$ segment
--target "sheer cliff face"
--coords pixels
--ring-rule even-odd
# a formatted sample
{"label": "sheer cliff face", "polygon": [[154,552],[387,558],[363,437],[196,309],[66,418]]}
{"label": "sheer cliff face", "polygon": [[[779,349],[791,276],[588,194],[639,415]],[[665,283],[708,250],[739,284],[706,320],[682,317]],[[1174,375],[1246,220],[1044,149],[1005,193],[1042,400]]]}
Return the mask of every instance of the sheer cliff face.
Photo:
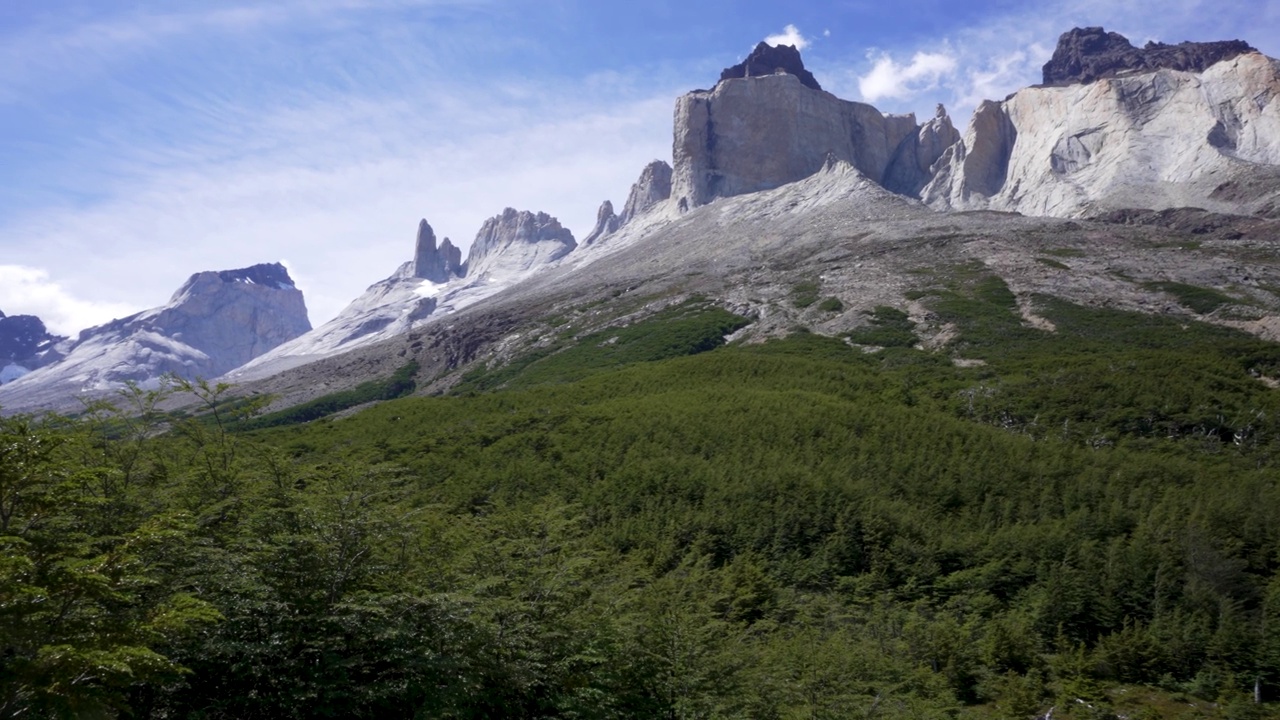
{"label": "sheer cliff face", "polygon": [[[1226,212],[1254,212],[1274,201],[1280,149],[1280,64],[1256,52],[1228,53],[1237,49],[1233,43],[1215,43],[1202,52],[1193,45],[1161,46],[1155,60],[1130,57],[1117,50],[1114,37],[1099,50],[1137,67],[1123,72],[1104,63],[1075,58],[1059,49],[1064,73],[1075,67],[1081,76],[1110,75],[1088,82],[1026,88],[1002,102],[986,102],[977,110],[961,142],[950,148],[921,197],[936,209],[995,209],[1050,216],[1079,216],[1122,207],[1159,208],[1195,206]],[[1187,68],[1222,54],[1227,57],[1200,71],[1147,67],[1166,55]],[[1254,188],[1249,192],[1227,192],[1239,187]],[[1068,32],[1064,40],[1078,39]]]}
{"label": "sheer cliff face", "polygon": [[311,330],[302,293],[296,287],[284,267],[276,263],[238,270],[199,273],[191,277],[163,308],[145,313],[132,323],[127,322],[119,329],[124,332],[147,330],[172,338],[204,354],[207,359],[192,366],[172,367],[167,370],[189,377],[193,375],[215,377],[243,364],[285,342]]}
{"label": "sheer cliff face", "polygon": [[829,161],[844,161],[873,181],[902,194],[916,196],[932,176],[934,163],[959,137],[940,105],[937,117],[920,126],[913,115],[885,115],[869,105],[842,100],[824,91],[806,69],[795,48],[760,45],[743,63],[725,70],[714,89],[690,92],[677,101],[674,120],[673,165],[670,195],[683,211],[723,198],[771,189],[812,176]]}
{"label": "sheer cliff face", "polygon": [[437,248],[435,233],[426,220],[421,219],[419,226],[415,249],[415,255],[411,271],[414,277],[428,280],[435,283],[444,283],[453,278],[460,277],[464,271],[461,260],[461,250],[453,245],[449,238],[445,238]]}
{"label": "sheer cliff face", "polygon": [[677,101],[674,126],[672,197],[687,210],[715,199],[771,189],[808,177],[821,169],[829,156],[849,163],[876,182],[882,182],[891,160],[901,143],[918,132],[914,116],[887,116],[868,105],[840,100],[831,94],[805,86],[792,74],[778,74],[722,80],[713,90],[688,93]]}

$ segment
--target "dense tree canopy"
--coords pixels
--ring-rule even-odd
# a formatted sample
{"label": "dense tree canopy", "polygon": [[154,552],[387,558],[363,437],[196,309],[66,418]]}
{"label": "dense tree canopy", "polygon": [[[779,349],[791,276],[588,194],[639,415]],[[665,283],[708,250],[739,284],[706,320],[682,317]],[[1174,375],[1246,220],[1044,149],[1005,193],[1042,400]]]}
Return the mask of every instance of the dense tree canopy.
{"label": "dense tree canopy", "polygon": [[1280,393],[1263,382],[1280,363],[1278,347],[1221,329],[1041,301],[1055,334],[1019,326],[998,283],[985,280],[969,292],[939,292],[934,306],[963,331],[953,350],[987,364],[958,368],[947,354],[909,349],[910,321],[885,307],[860,342],[889,337],[879,353],[803,332],[766,344],[709,349],[739,323],[719,312],[685,308],[629,330],[471,373],[456,397],[392,399],[344,419],[249,421],[255,409],[217,387],[193,386],[206,407],[184,416],[159,413],[156,393],[134,389],[74,417],[0,419],[0,717],[883,718],[1074,716],[1261,717],[1275,713],[1280,696]]}

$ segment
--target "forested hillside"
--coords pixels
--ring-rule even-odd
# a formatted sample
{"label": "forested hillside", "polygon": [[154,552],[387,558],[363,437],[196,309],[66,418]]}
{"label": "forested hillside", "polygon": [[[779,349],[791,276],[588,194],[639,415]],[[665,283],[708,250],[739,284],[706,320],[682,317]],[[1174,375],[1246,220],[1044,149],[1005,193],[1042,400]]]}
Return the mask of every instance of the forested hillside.
{"label": "forested hillside", "polygon": [[[746,322],[696,300],[624,330],[574,337],[503,366],[474,368],[451,396],[394,398],[355,414],[310,419],[349,403],[320,404],[310,415],[253,416],[258,404],[204,385],[202,411],[173,416],[154,409],[160,394],[135,390],[74,416],[0,419],[0,717],[369,718],[1028,718],[1051,711],[1054,718],[1270,717],[1280,712],[1280,346],[1218,327],[1037,300],[1036,310],[1055,330],[1026,328],[1004,283],[985,276],[917,294],[957,330],[947,350],[915,350],[912,321],[894,308],[878,308],[867,331],[846,339],[796,332],[764,344],[723,346],[723,335]],[[404,394],[403,373],[358,399]]]}

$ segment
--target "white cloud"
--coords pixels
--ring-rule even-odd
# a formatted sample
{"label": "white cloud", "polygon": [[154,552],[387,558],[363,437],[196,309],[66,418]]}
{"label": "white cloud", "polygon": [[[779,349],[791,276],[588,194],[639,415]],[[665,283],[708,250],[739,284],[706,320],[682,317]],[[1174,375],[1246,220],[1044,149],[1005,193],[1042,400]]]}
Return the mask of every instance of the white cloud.
{"label": "white cloud", "polygon": [[[418,218],[426,217],[440,237],[449,236],[465,251],[483,221],[508,206],[554,214],[580,238],[591,229],[599,203],[610,198],[618,207],[643,166],[654,158],[670,160],[670,107],[677,88],[609,93],[606,98],[582,97],[579,85],[523,87],[523,97],[513,104],[502,86],[468,89],[431,83],[405,94],[422,102],[324,93],[255,118],[221,107],[224,130],[175,147],[134,148],[109,178],[115,184],[110,199],[82,209],[45,208],[0,225],[0,242],[11,259],[31,267],[58,267],[60,278],[86,296],[124,299],[142,308],[160,305],[193,271],[226,269],[288,257],[290,271],[305,295],[313,324],[322,324],[370,285],[410,258]],[[90,315],[61,311],[60,322]]]}
{"label": "white cloud", "polygon": [[126,304],[95,302],[80,299],[51,279],[48,272],[42,269],[16,265],[0,265],[0,309],[8,315],[38,315],[53,334],[72,335],[81,329],[129,315],[140,309]]}
{"label": "white cloud", "polygon": [[[971,24],[952,26],[944,35],[895,46],[882,46],[860,59],[852,57],[842,66],[814,69],[822,74],[824,87],[843,97],[877,98],[876,107],[885,112],[914,112],[923,117],[931,117],[935,102],[945,103],[957,125],[963,126],[975,106],[985,99],[1000,100],[1019,89],[1041,81],[1041,67],[1050,57],[1060,34],[1076,26],[1102,26],[1125,35],[1137,46],[1151,38],[1171,43],[1239,38],[1247,41],[1273,57],[1280,55],[1280,0],[1135,0],[1120,3],[1113,0],[1046,0],[1042,2],[1004,4],[1006,11],[984,13]],[[921,73],[929,66],[903,60],[940,55],[954,60],[954,70],[931,77],[928,73],[909,78],[913,66]]]}
{"label": "white cloud", "polygon": [[858,85],[861,96],[868,101],[873,102],[882,98],[905,98],[935,89],[942,79],[953,74],[957,67],[957,59],[950,54],[937,52],[916,52],[909,64],[900,64],[887,54],[882,54],[876,59],[872,68],[867,74],[858,78]]}
{"label": "white cloud", "polygon": [[1034,47],[1031,52],[1019,50],[995,57],[980,67],[971,68],[966,72],[967,83],[958,87],[959,98],[957,104],[962,107],[975,107],[985,100],[992,99],[999,100],[1016,90],[1026,85],[1025,79],[1031,67],[1038,69],[1044,60],[1037,61]]}
{"label": "white cloud", "polygon": [[[132,93],[122,115],[99,117],[85,133],[57,146],[21,170],[31,181],[13,186],[54,189],[0,215],[2,262],[53,271],[38,295],[62,300],[6,306],[26,294],[1,278],[0,311],[33,313],[69,332],[121,313],[161,305],[190,274],[289,258],[289,270],[304,293],[313,324],[322,323],[412,255],[414,233],[421,216],[465,250],[483,221],[508,206],[554,214],[580,238],[592,227],[599,202],[609,198],[619,208],[631,183],[651,159],[670,159],[670,119],[673,100],[688,82],[676,67],[583,77],[458,77],[439,71],[438,46],[415,34],[391,35],[371,53],[359,34],[337,33],[317,60],[317,76],[346,77],[349,58],[357,58],[358,81],[267,86],[271,92],[229,93],[224,86],[242,83],[238,65],[214,66],[188,80],[163,97]],[[326,0],[328,7],[407,4],[439,6],[483,4],[483,0]],[[289,47],[263,43],[255,62],[288,57]],[[108,305],[74,305],[78,297],[111,301]]]}
{"label": "white cloud", "polygon": [[784,27],[782,33],[771,35],[765,38],[764,42],[772,46],[787,45],[793,46],[798,50],[803,50],[810,45],[810,41],[802,35],[798,28],[794,24],[789,24]]}

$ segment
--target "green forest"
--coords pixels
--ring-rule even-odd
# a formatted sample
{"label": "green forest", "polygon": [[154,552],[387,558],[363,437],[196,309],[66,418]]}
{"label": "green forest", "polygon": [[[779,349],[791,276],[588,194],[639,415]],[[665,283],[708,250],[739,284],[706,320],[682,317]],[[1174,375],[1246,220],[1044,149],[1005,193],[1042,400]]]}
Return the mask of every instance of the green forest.
{"label": "green forest", "polygon": [[1259,718],[1280,716],[1280,389],[1280,346],[1219,326],[1035,299],[1054,332],[1024,327],[1009,289],[996,277],[978,277],[915,294],[958,332],[945,350],[916,350],[912,321],[894,307],[877,308],[851,337],[824,337],[797,327],[789,337],[756,344],[723,343],[745,321],[696,298],[627,328],[578,333],[567,323],[557,344],[501,365],[475,366],[447,396],[413,395],[415,367],[298,411],[266,415],[232,388],[191,382],[201,408],[180,414],[158,410],[166,393],[132,388],[73,415],[0,418],[0,718],[1034,718]]}

